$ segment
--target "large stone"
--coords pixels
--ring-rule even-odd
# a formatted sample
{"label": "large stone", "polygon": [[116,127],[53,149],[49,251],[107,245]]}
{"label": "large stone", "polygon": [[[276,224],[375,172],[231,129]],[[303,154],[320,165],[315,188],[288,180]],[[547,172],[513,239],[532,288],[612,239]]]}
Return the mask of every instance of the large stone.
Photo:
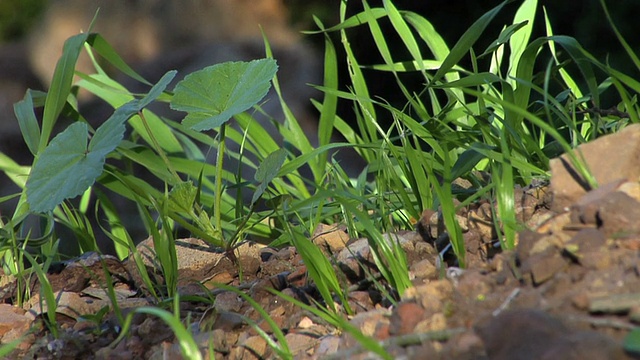
{"label": "large stone", "polygon": [[563,322],[558,319],[538,310],[522,310],[508,311],[489,320],[487,324],[477,326],[476,331],[484,343],[488,359],[580,359],[622,359],[626,358],[621,348],[612,339],[593,331],[576,331],[565,326]]}
{"label": "large stone", "polygon": [[[583,156],[589,169],[599,184],[607,184],[619,179],[625,179],[629,181],[638,181],[640,174],[640,123],[629,126],[617,133],[599,138],[591,142],[579,146],[575,152],[578,157]],[[560,212],[565,210],[574,203],[590,189],[586,182],[581,178],[567,155],[563,155],[550,161],[551,173],[551,186],[554,196],[553,209]]]}

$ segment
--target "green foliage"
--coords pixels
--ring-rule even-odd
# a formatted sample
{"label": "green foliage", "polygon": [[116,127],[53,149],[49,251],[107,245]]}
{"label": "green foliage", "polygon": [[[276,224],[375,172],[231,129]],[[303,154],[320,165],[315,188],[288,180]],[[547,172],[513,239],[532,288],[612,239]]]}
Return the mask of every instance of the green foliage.
{"label": "green foliage", "polygon": [[[110,118],[96,130],[88,143],[89,134],[87,124],[82,122],[73,123],[61,133],[57,135],[45,149],[39,155],[38,160],[34,165],[26,185],[28,201],[33,212],[50,212],[65,199],[74,197],[81,194],[93,184],[98,176],[102,173],[106,156],[117,148],[122,140],[126,129],[124,124],[130,117],[139,112],[162,93],[175,74],[175,70],[166,74],[142,100],[134,100],[118,108]],[[79,174],[72,181],[68,180],[69,174]]]}
{"label": "green foliage", "polygon": [[7,41],[15,40],[25,35],[31,25],[41,12],[46,4],[46,0],[5,0],[0,3],[0,43]]}
{"label": "green foliage", "polygon": [[624,349],[627,353],[636,355],[640,354],[640,328],[635,328],[628,333],[623,342]]}
{"label": "green foliage", "polygon": [[188,112],[187,116],[183,119],[183,124],[195,130],[206,130],[217,128],[226,122],[233,116],[250,108],[259,102],[267,93],[270,87],[270,82],[277,70],[276,62],[272,59],[264,59],[247,62],[232,62],[210,66],[189,75],[176,86],[171,103],[171,109]]}
{"label": "green foliage", "polygon": [[[22,167],[0,153],[0,169],[24,190],[0,200],[19,199],[13,216],[0,222],[0,250],[6,272],[28,278],[22,254],[40,280],[49,309],[55,309],[55,300],[42,269],[26,248],[48,254],[56,251],[54,224],[68,227],[76,234],[81,252],[98,249],[90,216],[107,218],[110,223],[99,228],[113,241],[120,259],[131,255],[148,292],[157,298],[170,297],[174,302],[174,313],[148,307],[136,311],[162,317],[179,337],[185,358],[198,358],[200,352],[179,319],[175,238],[176,225],[222,249],[234,260],[233,248],[250,235],[296,246],[325,305],[312,307],[280,295],[349,333],[382,358],[390,358],[380,344],[364,336],[344,319],[341,309],[350,314],[347,293],[332,264],[307,237],[321,223],[345,223],[352,238],[366,237],[383,280],[393,290],[386,293],[391,302],[411,286],[406,256],[394,231],[411,228],[424,209],[440,210],[458,266],[466,266],[464,239],[455,214],[459,207],[486,196],[497,205],[496,229],[502,249],[513,249],[518,228],[515,215],[514,188],[548,176],[548,160],[565,151],[587,183],[597,186],[581,156],[572,148],[640,120],[637,98],[640,82],[597,60],[573,38],[555,34],[545,12],[546,36],[532,39],[534,21],[541,10],[536,0],[522,1],[514,17],[484,50],[476,47],[508,1],[501,3],[476,20],[451,48],[431,23],[421,15],[396,8],[391,0],[385,0],[379,8],[363,2],[363,10],[347,18],[348,2],[339,3],[340,24],[328,27],[315,19],[325,44],[323,84],[314,85],[325,94],[322,101],[311,101],[319,112],[318,147],[313,146],[284,99],[276,74],[278,68],[265,38],[266,59],[212,65],[185,77],[172,91],[166,91],[176,73],[170,71],[154,86],[132,70],[99,34],[79,34],[66,42],[48,94],[30,91],[14,107],[25,142],[36,159],[31,167]],[[150,277],[126,227],[113,198],[130,199],[152,240],[165,282],[157,285]],[[108,76],[94,60],[95,74],[77,74],[73,69],[83,48],[93,60],[94,51],[121,72],[151,87],[146,94],[133,94]],[[112,116],[94,130],[76,109],[76,87],[89,91],[115,108]],[[258,105],[273,84],[285,117],[276,125],[287,146],[283,147],[248,111],[275,122]],[[390,72],[406,102],[400,107],[370,94],[367,75],[372,71]],[[383,62],[379,64],[363,64],[352,48],[349,30],[366,26]],[[341,165],[328,156],[330,151],[350,147],[368,163],[357,178],[348,178]],[[163,118],[147,109],[154,102],[170,103],[171,109],[187,113],[182,123]],[[292,357],[281,330],[274,327],[275,340],[256,328],[280,357]],[[612,91],[619,100],[616,109],[627,117],[611,116],[600,111],[602,94]],[[45,231],[37,238],[24,225],[30,213],[43,213]],[[347,60],[349,83],[344,89],[338,85],[338,55],[342,49]],[[349,123],[338,115],[338,101],[352,102],[355,123]],[[76,120],[54,136],[53,131],[63,110]],[[614,26],[614,31],[638,70],[640,61]],[[459,193],[451,184],[458,178],[468,179],[474,187]],[[390,38],[400,37],[405,58],[390,50]],[[417,90],[402,81],[407,73],[424,80]],[[119,341],[126,335],[132,318],[119,316],[124,325]],[[44,106],[43,121],[39,124],[33,107]],[[143,167],[153,179],[136,176],[135,167]],[[273,326],[263,309],[239,292]],[[55,311],[48,313],[49,324],[55,334]],[[331,143],[334,132],[343,136],[346,143]],[[384,115],[394,120],[387,129],[380,124]],[[308,164],[312,176],[303,177],[299,169]],[[390,23],[395,34],[384,33],[383,22]],[[213,163],[207,162],[206,149],[215,152]],[[98,199],[94,209],[88,208],[90,198]],[[626,342],[631,349],[638,342],[632,337]],[[477,175],[480,171],[490,174],[489,180]],[[332,34],[339,36],[340,44],[333,44]],[[460,65],[469,58],[471,69]]]}

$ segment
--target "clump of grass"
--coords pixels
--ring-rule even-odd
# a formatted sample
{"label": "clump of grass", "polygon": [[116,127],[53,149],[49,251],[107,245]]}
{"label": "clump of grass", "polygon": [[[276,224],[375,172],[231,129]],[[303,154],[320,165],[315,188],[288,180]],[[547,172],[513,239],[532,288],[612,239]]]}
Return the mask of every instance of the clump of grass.
{"label": "clump of grass", "polygon": [[[397,9],[391,0],[384,0],[382,7],[370,7],[365,0],[362,11],[347,18],[348,2],[339,3],[340,24],[329,27],[315,20],[325,41],[324,76],[322,101],[311,101],[319,111],[319,146],[313,147],[283,98],[269,44],[265,37],[265,59],[249,63],[221,63],[194,73],[171,92],[166,89],[176,72],[168,72],[157,84],[151,84],[129,68],[101,35],[87,33],[71,37],[66,43],[48,94],[31,91],[14,107],[27,146],[36,159],[32,167],[21,167],[0,153],[0,169],[24,190],[0,200],[20,199],[13,216],[0,222],[1,253],[5,272],[26,280],[33,273],[38,277],[49,310],[48,325],[55,336],[55,300],[43,269],[57,256],[55,224],[72,230],[82,252],[97,250],[96,234],[89,217],[106,216],[109,225],[99,227],[113,242],[119,258],[132,257],[151,295],[173,300],[174,314],[157,308],[143,308],[136,311],[159,316],[171,326],[181,344],[185,356],[197,359],[200,353],[178,317],[177,262],[173,240],[177,224],[215,246],[224,248],[233,260],[233,248],[252,235],[297,247],[323,300],[312,307],[279,295],[356,337],[368,349],[383,357],[389,357],[380,344],[363,336],[344,319],[341,309],[350,314],[348,294],[330,262],[307,237],[319,223],[345,223],[352,237],[366,237],[383,279],[394,291],[386,292],[391,299],[410,287],[407,259],[398,241],[389,233],[412,227],[424,209],[440,210],[458,266],[466,266],[464,241],[456,216],[456,197],[461,197],[463,205],[485,195],[497,204],[496,228],[502,249],[514,249],[518,225],[515,218],[514,187],[547,175],[549,159],[565,151],[587,184],[598,186],[580,155],[572,148],[640,120],[637,100],[640,83],[594,58],[572,37],[555,35],[546,13],[535,0],[523,0],[511,23],[506,23],[487,49],[478,49],[478,40],[491,36],[487,30],[509,1],[503,2],[476,20],[451,48],[423,15]],[[113,201],[114,195],[132,201],[153,240],[166,284],[153,284]],[[190,92],[194,87],[207,93],[196,80],[224,72],[242,76],[256,76],[235,105],[218,111],[215,95],[200,103]],[[133,94],[109,77],[95,61],[95,74],[77,74],[82,79],[73,85],[75,61],[84,48],[91,57],[95,51],[119,71],[151,87],[146,94]],[[286,119],[279,128],[288,148],[282,148],[249,112],[264,113],[257,104],[272,82]],[[114,115],[97,129],[90,128],[76,109],[75,86],[90,91],[114,107]],[[370,96],[365,69],[391,73],[406,101],[401,107]],[[348,31],[357,26],[367,27],[384,63],[365,64],[354,55]],[[352,147],[368,164],[356,179],[349,178],[339,164],[328,158],[331,150]],[[87,178],[68,179],[58,190],[51,180],[63,175],[53,156],[60,154]],[[187,114],[183,122],[161,118],[147,108],[153,102],[164,102]],[[391,51],[381,22],[388,21],[409,55],[403,59]],[[338,45],[343,49],[348,64],[349,90],[338,90]],[[277,342],[262,333],[275,353],[285,358],[293,357],[281,332],[273,328]],[[39,239],[29,232],[26,219],[30,213],[42,213],[47,228]],[[356,124],[350,124],[337,115],[338,100],[352,102]],[[462,176],[475,184],[474,195],[454,193],[451,183]],[[602,112],[600,96],[607,90],[619,98],[615,113]],[[54,137],[53,129],[63,111],[78,120]],[[634,64],[640,69],[640,61],[615,27],[602,0],[604,12]],[[165,186],[159,190],[131,170],[136,166],[144,168]],[[532,40],[536,13],[544,12],[546,35]],[[401,80],[406,72],[422,78],[423,87],[412,89]],[[204,162],[206,148],[217,151],[214,164]],[[386,114],[394,120],[388,129],[380,126],[380,118]],[[125,336],[131,319],[118,314]],[[44,106],[43,120],[39,123],[33,108]],[[347,143],[331,143],[335,131],[345,138]],[[490,181],[484,182],[475,175],[477,171],[490,173]],[[229,170],[223,163],[232,157],[238,168]],[[307,164],[312,175],[305,179],[299,169]],[[27,296],[25,285],[18,292],[18,304]],[[112,285],[108,284],[114,308],[118,312]],[[88,200],[98,199],[92,214]],[[470,69],[461,66],[465,57],[472,64]],[[257,210],[261,200],[271,208]],[[253,169],[250,175],[241,171],[244,166]],[[254,194],[249,202],[244,200],[246,192]],[[332,34],[338,34],[339,44],[333,43]],[[236,142],[239,152],[226,146]],[[202,133],[215,128],[217,135]],[[232,116],[237,126],[226,124]],[[269,316],[252,303],[264,318]],[[133,135],[124,137],[127,126]],[[270,227],[266,219],[281,226]],[[225,85],[239,86],[240,80]],[[80,195],[78,202],[67,200]]]}

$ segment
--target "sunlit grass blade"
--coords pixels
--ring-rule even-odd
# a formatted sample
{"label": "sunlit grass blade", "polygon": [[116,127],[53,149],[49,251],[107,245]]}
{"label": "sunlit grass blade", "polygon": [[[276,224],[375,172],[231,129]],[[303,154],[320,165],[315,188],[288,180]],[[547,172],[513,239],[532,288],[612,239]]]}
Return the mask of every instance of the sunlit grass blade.
{"label": "sunlit grass blade", "polygon": [[362,230],[366,233],[368,242],[378,269],[391,286],[398,291],[399,295],[403,294],[405,290],[411,286],[407,269],[407,262],[406,255],[391,235],[388,239],[380,232],[369,215],[360,210],[354,203],[357,199],[344,193],[333,194],[336,199],[357,222]]}
{"label": "sunlit grass blade", "polygon": [[130,236],[122,222],[121,216],[108,195],[96,188],[94,191],[98,200],[95,207],[95,213],[94,215],[96,219],[100,218],[99,210],[101,209],[108,223],[109,230],[105,229],[100,223],[103,232],[112,240],[117,257],[121,260],[123,260],[129,256],[130,248],[133,247],[133,242]]}
{"label": "sunlit grass blade", "polygon": [[600,3],[609,24],[609,25],[615,33],[618,40],[621,44],[627,53],[627,54],[631,59],[638,70],[640,70],[640,60],[637,55],[619,31],[609,12],[608,8],[606,4],[605,0],[600,0]]}
{"label": "sunlit grass blade", "polygon": [[291,243],[296,249],[302,258],[310,277],[312,278],[326,305],[332,312],[338,312],[331,294],[334,293],[340,298],[343,306],[350,315],[352,313],[346,296],[340,284],[333,268],[329,261],[315,244],[309,241],[308,238],[298,232],[287,225]]}
{"label": "sunlit grass blade", "polygon": [[61,58],[58,60],[50,87],[46,97],[42,123],[42,131],[38,148],[38,153],[42,152],[47,145],[57,119],[63,108],[71,89],[74,73],[76,63],[85,42],[89,34],[84,33],[71,37],[65,41]]}
{"label": "sunlit grass blade", "polygon": [[[385,63],[390,67],[394,62],[393,57],[387,44],[386,37],[383,33],[381,28],[376,19],[367,22],[368,26],[377,48]],[[424,108],[420,105],[398,77],[394,71],[394,76],[396,76],[396,83],[408,101],[421,118],[427,118],[428,116]],[[395,14],[390,14],[388,15],[396,17],[396,22],[402,23],[405,29],[402,29],[402,25],[398,24],[393,25],[400,27],[400,31],[403,31],[402,35],[409,37],[411,39],[402,39],[406,43],[413,43],[417,49],[417,46],[412,34],[408,29],[396,10]],[[370,12],[371,9],[365,0],[363,4],[366,12]],[[421,56],[418,51],[417,57],[413,59],[417,61],[421,60]],[[426,74],[422,68],[422,73],[425,77],[426,82]],[[394,11],[390,8],[384,10],[393,12]],[[364,115],[367,116],[368,111],[364,111]]]}
{"label": "sunlit grass blade", "polygon": [[[319,145],[321,146],[329,143],[331,139],[334,127],[334,120],[336,115],[338,99],[336,95],[330,92],[325,92],[320,111],[320,116],[318,126],[318,135]],[[323,85],[325,88],[338,90],[338,67],[336,50],[330,37],[325,34],[325,40],[324,44],[325,48],[324,57],[324,74]],[[319,163],[326,163],[327,155],[321,155]],[[322,23],[315,18],[317,26],[323,29]]]}
{"label": "sunlit grass blade", "polygon": [[451,183],[454,179],[451,178],[451,168],[454,166],[450,159],[449,151],[444,151],[442,181],[438,180],[430,164],[425,164],[429,175],[430,182],[437,196],[437,202],[440,206],[443,220],[451,244],[458,261],[458,266],[462,268],[466,267],[466,249],[460,226],[456,217],[456,208],[454,202],[455,197],[452,192]]}
{"label": "sunlit grass blade", "polygon": [[537,0],[525,0],[519,7],[513,20],[513,24],[520,24],[526,21],[526,24],[511,36],[509,42],[510,53],[509,58],[509,76],[511,77],[515,76],[518,68],[518,63],[528,43],[534,26],[535,16],[537,8]]}
{"label": "sunlit grass blade", "polygon": [[150,86],[153,84],[150,83],[137,73],[120,57],[116,51],[100,34],[92,33],[87,37],[87,43],[99,54],[112,65],[125,74],[138,81]]}
{"label": "sunlit grass blade", "polygon": [[[342,46],[346,53],[350,81],[353,86],[353,93],[357,98],[364,99],[370,99],[368,88],[358,61],[354,54],[345,31],[341,29],[340,33]],[[375,118],[375,110],[372,104],[366,101],[359,104],[362,108],[362,112],[366,113],[370,118]],[[365,124],[363,131],[361,133],[362,136],[376,137],[377,129]]]}
{"label": "sunlit grass blade", "polygon": [[500,243],[503,249],[510,250],[515,248],[515,240],[517,228],[515,214],[516,210],[515,207],[513,169],[510,162],[510,153],[505,140],[501,140],[502,150],[504,157],[504,161],[500,163],[494,162],[492,168],[492,178],[495,185],[495,190],[498,207],[498,215],[502,226],[503,238],[500,239]]}
{"label": "sunlit grass blade", "polygon": [[381,8],[375,8],[368,12],[364,11],[351,16],[345,19],[341,16],[341,21],[339,24],[329,28],[316,31],[303,31],[303,33],[308,34],[315,34],[323,32],[333,32],[359,26],[364,24],[369,21],[378,19],[386,16],[386,11]]}
{"label": "sunlit grass blade", "polygon": [[[418,45],[409,27],[398,10],[392,2],[388,0],[383,1],[383,2],[387,15],[396,31],[402,40],[405,46],[415,61],[418,62],[423,59]],[[419,69],[427,81],[427,78],[424,67],[420,67]]]}
{"label": "sunlit grass blade", "polygon": [[555,128],[537,116],[529,112],[525,109],[519,107],[515,104],[507,102],[488,94],[481,93],[471,90],[464,90],[473,95],[487,99],[509,109],[515,113],[543,130],[555,139],[560,144],[567,154],[572,164],[575,166],[576,170],[592,188],[597,188],[598,186],[597,182],[589,170],[587,165],[581,155],[575,152],[567,141],[559,134]]}
{"label": "sunlit grass blade", "polygon": [[325,309],[305,304],[300,301],[281,292],[269,290],[274,294],[317,316],[325,321],[329,324],[348,333],[352,336],[366,349],[380,356],[382,359],[389,360],[394,358],[373,338],[365,335],[356,327],[350,323],[339,314],[331,312]]}
{"label": "sunlit grass blade", "polygon": [[40,301],[46,303],[47,313],[47,321],[48,327],[54,337],[57,338],[59,333],[58,324],[56,318],[57,301],[51,285],[45,273],[47,266],[43,266],[36,261],[26,250],[21,254],[31,263],[32,267],[31,267],[35,272],[40,285],[40,294],[41,298]]}
{"label": "sunlit grass blade", "polygon": [[466,55],[480,37],[484,31],[484,30],[506,3],[511,2],[508,0],[503,2],[482,16],[464,33],[445,58],[441,67],[432,78],[430,84],[437,84],[443,76]]}
{"label": "sunlit grass blade", "polygon": [[[285,126],[280,129],[280,134],[283,136],[284,140],[294,145],[302,153],[308,152],[312,150],[312,146],[307,136],[290,108],[284,100],[277,75],[275,75],[272,80],[272,84],[278,96],[281,107],[285,117]],[[309,165],[313,173],[315,178],[319,178],[322,171],[322,165],[316,161],[312,161]],[[273,56],[269,42],[265,34],[263,34],[263,41],[265,46],[265,50],[267,58],[273,58]]]}

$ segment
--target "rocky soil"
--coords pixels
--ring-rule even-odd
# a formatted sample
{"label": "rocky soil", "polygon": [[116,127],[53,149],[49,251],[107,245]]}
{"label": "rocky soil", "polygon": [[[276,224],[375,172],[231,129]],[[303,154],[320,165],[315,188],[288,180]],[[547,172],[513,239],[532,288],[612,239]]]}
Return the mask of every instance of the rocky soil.
{"label": "rocky soil", "polygon": [[[323,226],[310,238],[324,249],[349,287],[349,301],[356,314],[347,320],[366,335],[379,340],[393,357],[399,359],[617,359],[640,358],[640,354],[623,345],[623,338],[640,323],[640,125],[633,125],[618,134],[606,136],[579,148],[601,187],[590,191],[576,174],[567,157],[552,160],[551,184],[516,190],[517,216],[524,229],[519,232],[515,251],[502,252],[496,245],[496,235],[492,230],[491,203],[483,201],[460,211],[458,217],[466,242],[468,267],[458,269],[450,253],[440,258],[446,239],[438,212],[425,211],[414,230],[390,235],[406,250],[413,285],[394,304],[381,295],[386,286],[376,286],[366,274],[377,274],[366,239],[351,239],[338,227]],[[267,359],[277,357],[266,342],[247,322],[248,317],[267,333],[273,332],[256,310],[234,293],[216,289],[216,283],[228,284],[243,290],[262,306],[284,332],[293,355],[299,359],[369,359],[377,357],[363,350],[355,339],[267,291],[271,287],[304,302],[321,299],[294,247],[275,249],[256,244],[243,244],[236,253],[243,270],[242,280],[231,260],[196,239],[179,239],[181,313],[206,357],[212,347],[216,359]],[[111,257],[89,254],[51,269],[48,275],[59,302],[57,318],[61,326],[60,336],[55,340],[42,324],[44,313],[35,283],[32,299],[21,309],[10,304],[16,284],[6,275],[0,284],[0,336],[3,344],[22,337],[22,341],[10,358],[53,359],[181,359],[180,348],[168,326],[155,316],[135,314],[130,336],[119,342],[114,342],[120,327],[113,314],[100,315],[100,310],[111,304],[102,289],[106,279],[103,266],[109,269],[120,306],[125,313],[138,306],[156,305],[144,288],[131,261],[120,262]],[[149,239],[138,246],[148,260],[149,271],[161,280],[154,269],[152,243]],[[215,297],[213,305],[196,296]]]}

